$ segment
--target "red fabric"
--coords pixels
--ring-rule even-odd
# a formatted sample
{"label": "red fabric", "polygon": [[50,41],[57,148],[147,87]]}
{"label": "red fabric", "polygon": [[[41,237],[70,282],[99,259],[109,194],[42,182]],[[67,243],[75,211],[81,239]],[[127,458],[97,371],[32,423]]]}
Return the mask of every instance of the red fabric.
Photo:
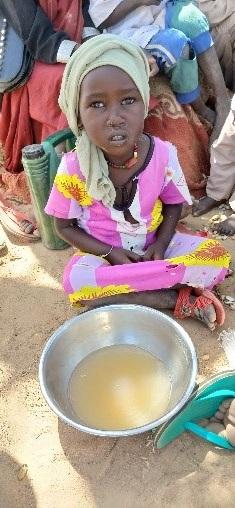
{"label": "red fabric", "polygon": [[80,42],[83,27],[82,4],[82,0],[38,0],[38,2],[51,21],[51,22],[55,30],[61,30],[67,33],[71,39]]}
{"label": "red fabric", "polygon": [[[182,221],[178,223],[176,228],[177,232],[183,233],[185,234],[192,235],[192,230],[186,226],[185,225]],[[209,235],[208,231],[200,230],[196,230],[198,231],[193,231],[193,236],[204,237],[209,237]]]}
{"label": "red fabric", "polygon": [[9,207],[11,199],[15,204],[15,200],[21,204],[30,204],[31,202],[30,193],[28,188],[26,176],[24,170],[17,174],[13,174],[5,170],[0,176],[0,203],[7,199]]}
{"label": "red fabric", "polygon": [[4,147],[6,167],[8,171],[15,173],[21,171],[21,151],[24,146],[34,143],[39,143],[49,135],[59,129],[67,126],[67,122],[58,105],[58,98],[64,66],[63,64],[50,65],[38,62],[34,66],[32,74],[26,85],[10,93],[4,95],[0,120],[0,136]]}

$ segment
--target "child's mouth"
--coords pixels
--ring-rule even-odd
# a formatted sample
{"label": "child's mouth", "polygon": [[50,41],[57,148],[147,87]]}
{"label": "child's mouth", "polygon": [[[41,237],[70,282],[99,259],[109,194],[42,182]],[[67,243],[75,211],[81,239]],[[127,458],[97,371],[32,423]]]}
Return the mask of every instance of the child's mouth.
{"label": "child's mouth", "polygon": [[121,145],[126,142],[127,138],[127,136],[123,134],[118,134],[114,135],[109,138],[109,142],[113,145],[119,146],[120,145]]}

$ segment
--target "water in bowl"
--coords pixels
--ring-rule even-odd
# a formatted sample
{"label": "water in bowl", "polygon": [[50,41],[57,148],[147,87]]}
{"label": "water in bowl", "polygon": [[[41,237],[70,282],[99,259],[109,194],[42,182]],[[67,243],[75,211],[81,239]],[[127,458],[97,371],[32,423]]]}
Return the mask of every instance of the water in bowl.
{"label": "water in bowl", "polygon": [[93,352],[78,364],[71,377],[69,388],[69,397],[75,415],[87,426],[102,430],[118,430],[129,429],[145,425],[159,418],[165,413],[168,406],[171,392],[171,383],[169,374],[163,362],[151,354],[138,347],[130,345],[119,345],[106,347]]}

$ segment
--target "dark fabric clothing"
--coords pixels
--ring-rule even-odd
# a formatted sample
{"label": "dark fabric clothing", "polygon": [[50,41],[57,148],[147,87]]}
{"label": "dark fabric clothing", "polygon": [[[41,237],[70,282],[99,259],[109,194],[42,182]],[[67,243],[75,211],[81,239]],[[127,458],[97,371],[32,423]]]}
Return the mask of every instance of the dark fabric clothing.
{"label": "dark fabric clothing", "polygon": [[[50,64],[55,63],[58,49],[62,41],[70,39],[69,35],[63,31],[54,29],[50,20],[36,0],[23,0],[22,2],[18,0],[0,0],[0,12],[8,21],[22,40],[30,53],[35,60]],[[90,18],[88,11],[89,4],[88,0],[84,0],[83,3],[83,13],[85,26],[94,26]]]}
{"label": "dark fabric clothing", "polygon": [[82,10],[83,10],[84,27],[94,27],[95,29],[95,26],[89,14],[89,4],[90,4],[89,0],[83,0],[82,4],[83,4]]}

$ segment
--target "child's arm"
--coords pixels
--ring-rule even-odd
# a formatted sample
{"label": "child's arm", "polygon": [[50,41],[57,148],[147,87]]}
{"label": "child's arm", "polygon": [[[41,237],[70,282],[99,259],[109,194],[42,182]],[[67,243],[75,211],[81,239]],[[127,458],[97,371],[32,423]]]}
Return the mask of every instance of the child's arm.
{"label": "child's arm", "polygon": [[164,255],[167,248],[175,232],[176,226],[180,218],[182,209],[182,204],[164,204],[162,213],[163,215],[163,220],[161,224],[157,230],[157,239],[153,244],[149,246],[143,258],[144,261],[164,259]]}
{"label": "child's arm", "polygon": [[126,17],[127,15],[135,9],[142,6],[159,5],[161,2],[161,0],[123,0],[113,11],[107,19],[101,23],[99,27],[96,27],[103,30],[103,29],[108,28],[116,24]]}
{"label": "child's arm", "polygon": [[[115,248],[110,245],[100,241],[88,234],[77,225],[75,219],[63,219],[55,218],[54,221],[57,234],[64,240],[72,246],[77,248],[84,252],[92,254],[99,256],[104,256],[110,263],[114,265],[119,264],[123,264],[135,262],[140,260],[140,256],[133,252],[125,249],[119,248]],[[111,253],[107,256],[109,252]]]}

